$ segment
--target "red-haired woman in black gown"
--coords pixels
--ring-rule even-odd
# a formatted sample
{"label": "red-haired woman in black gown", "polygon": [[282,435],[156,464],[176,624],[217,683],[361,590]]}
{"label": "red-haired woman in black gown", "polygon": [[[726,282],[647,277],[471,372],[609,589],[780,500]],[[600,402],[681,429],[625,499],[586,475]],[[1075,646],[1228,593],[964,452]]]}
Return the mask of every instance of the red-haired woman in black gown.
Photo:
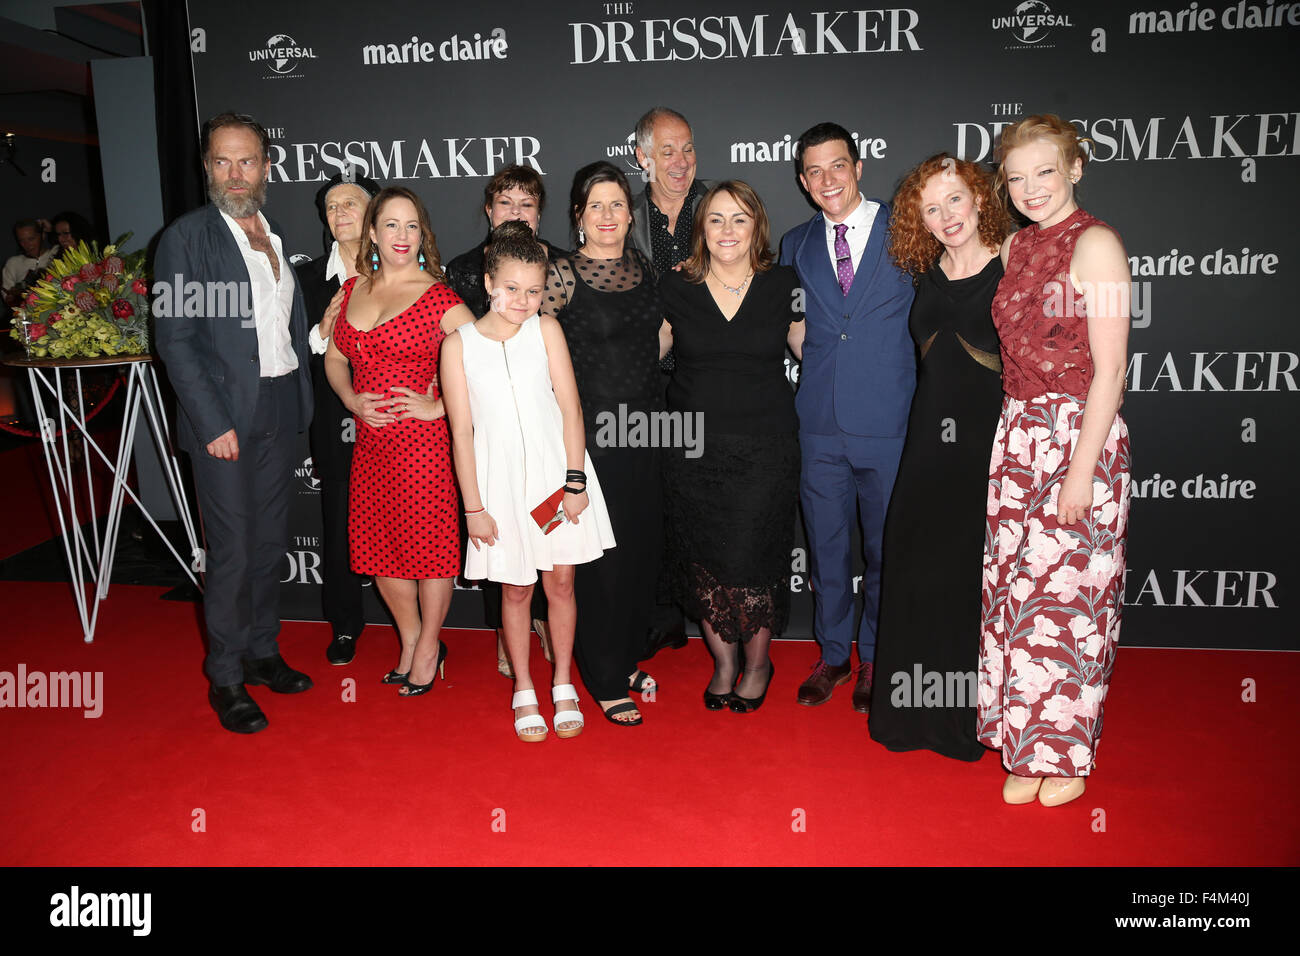
{"label": "red-haired woman in black gown", "polygon": [[919,353],[918,376],[905,445],[884,531],[880,622],[870,714],[870,735],[893,751],[928,749],[959,760],[977,761],[985,752],[976,735],[975,694],[980,612],[980,565],[984,543],[989,451],[1003,401],[998,337],[991,318],[991,303],[1003,271],[998,252],[1011,224],[989,176],[974,164],[939,153],[920,164],[904,179],[894,200],[890,251],[898,266],[915,277],[917,292],[910,315],[910,329]]}

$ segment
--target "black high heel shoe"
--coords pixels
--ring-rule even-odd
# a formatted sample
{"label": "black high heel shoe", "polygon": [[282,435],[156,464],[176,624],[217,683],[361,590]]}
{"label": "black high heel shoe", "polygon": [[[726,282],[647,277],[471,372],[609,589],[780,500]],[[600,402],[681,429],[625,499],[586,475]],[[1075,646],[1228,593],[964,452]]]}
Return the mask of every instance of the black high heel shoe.
{"label": "black high heel shoe", "polygon": [[431,690],[436,680],[441,676],[445,679],[445,669],[444,664],[447,654],[447,644],[441,641],[436,661],[433,676],[427,684],[416,684],[408,680],[405,681],[405,685],[399,692],[399,696],[410,697],[423,695]]}
{"label": "black high heel shoe", "polygon": [[748,713],[758,710],[764,701],[774,676],[774,663],[769,660],[769,676],[763,694],[756,698],[746,698],[733,693],[729,702],[730,709],[736,713]]}
{"label": "black high heel shoe", "polygon": [[731,702],[734,696],[732,693],[722,694],[713,694],[706,689],[703,695],[705,708],[712,711],[720,711],[726,709]]}
{"label": "black high heel shoe", "polygon": [[[727,693],[719,694],[713,693],[706,688],[703,694],[705,708],[711,711],[720,711],[726,709],[734,696],[734,692],[728,691]],[[733,678],[732,684],[734,688],[735,681]]]}

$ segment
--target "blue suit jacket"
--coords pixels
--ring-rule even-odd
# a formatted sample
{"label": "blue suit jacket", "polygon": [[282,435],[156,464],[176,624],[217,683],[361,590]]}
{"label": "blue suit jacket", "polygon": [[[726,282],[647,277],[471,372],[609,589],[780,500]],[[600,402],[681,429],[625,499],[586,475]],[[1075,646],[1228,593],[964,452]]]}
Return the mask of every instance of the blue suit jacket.
{"label": "blue suit jacket", "polygon": [[[194,454],[204,453],[208,443],[233,428],[239,441],[251,429],[260,383],[260,363],[257,336],[252,317],[239,315],[242,298],[236,295],[233,310],[228,299],[210,315],[206,313],[208,283],[235,283],[251,289],[251,282],[241,251],[216,206],[211,203],[176,219],[161,235],[154,262],[155,295],[154,318],[156,346],[178,400],[178,437],[181,447]],[[296,373],[299,415],[295,431],[304,431],[312,418],[313,398],[309,368],[308,327],[302,292],[286,255],[279,268],[296,283],[289,332],[298,363]],[[174,290],[178,275],[181,283],[204,283],[204,307],[199,315],[176,315],[176,306],[185,304],[184,289]],[[160,283],[167,283],[170,302],[160,303]],[[267,220],[273,232],[284,235],[275,224]]]}
{"label": "blue suit jacket", "polygon": [[796,400],[801,432],[819,435],[847,434],[868,437],[903,437],[916,381],[915,350],[907,322],[915,290],[909,277],[897,268],[887,253],[889,206],[875,199],[879,205],[866,246],[847,296],[842,293],[827,247],[823,213],[788,231],[781,240],[780,263],[795,266],[805,293],[806,326],[800,382]]}

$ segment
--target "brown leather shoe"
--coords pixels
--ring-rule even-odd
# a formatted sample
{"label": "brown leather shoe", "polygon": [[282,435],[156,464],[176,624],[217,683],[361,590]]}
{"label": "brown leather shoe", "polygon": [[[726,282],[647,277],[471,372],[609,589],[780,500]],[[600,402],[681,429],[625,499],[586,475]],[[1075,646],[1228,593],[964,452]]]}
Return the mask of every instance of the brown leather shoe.
{"label": "brown leather shoe", "polygon": [[873,679],[873,663],[867,663],[860,666],[858,677],[852,696],[852,704],[855,711],[865,715],[869,714]]}
{"label": "brown leather shoe", "polygon": [[830,700],[835,687],[847,682],[852,677],[852,668],[849,662],[836,666],[829,665],[823,660],[819,660],[815,666],[812,673],[798,689],[797,699],[798,703],[807,706],[818,706]]}

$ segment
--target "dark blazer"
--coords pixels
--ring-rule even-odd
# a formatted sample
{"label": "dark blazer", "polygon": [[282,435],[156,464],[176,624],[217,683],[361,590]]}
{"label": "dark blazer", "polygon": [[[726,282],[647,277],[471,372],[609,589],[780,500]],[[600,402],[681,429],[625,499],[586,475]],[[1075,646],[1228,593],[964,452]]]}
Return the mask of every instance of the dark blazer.
{"label": "dark blazer", "polygon": [[[324,355],[311,353],[309,359],[314,397],[314,411],[309,431],[309,435],[314,469],[318,476],[337,480],[349,478],[354,442],[344,440],[344,426],[352,417],[328,381],[325,371]],[[294,267],[304,300],[309,330],[319,322],[333,296],[342,286],[334,279],[327,279],[325,273],[328,262],[328,254]]]}
{"label": "dark blazer", "polygon": [[[648,211],[649,195],[648,183],[642,190],[634,193],[632,204],[633,223],[629,233],[629,243],[653,260],[653,249],[650,231],[650,219]],[[705,180],[697,178],[695,181],[700,188],[700,198],[714,185],[714,181]]]}
{"label": "dark blazer", "polygon": [[879,205],[866,246],[847,296],[842,293],[827,247],[823,213],[788,231],[781,240],[780,263],[796,267],[805,295],[806,329],[796,405],[802,432],[820,435],[847,434],[868,437],[903,437],[916,381],[914,345],[909,332],[908,318],[915,291],[910,279],[896,267],[887,252],[890,206],[876,199]]}
{"label": "dark blazer", "polygon": [[[154,260],[154,309],[157,350],[178,400],[178,439],[181,447],[193,454],[204,452],[208,443],[233,428],[239,438],[251,427],[260,384],[260,364],[257,337],[252,315],[241,315],[246,296],[234,294],[234,308],[216,308],[208,315],[210,283],[235,283],[232,289],[252,288],[240,249],[216,207],[211,203],[176,219],[161,235]],[[305,430],[312,416],[313,402],[309,370],[308,326],[302,292],[296,281],[289,333],[298,362],[297,377],[298,413],[295,431]],[[202,283],[204,304],[199,315],[172,315],[185,300],[184,285],[193,282]],[[294,276],[286,255],[280,266]],[[268,220],[272,232],[284,236],[280,229]],[[165,304],[158,300],[165,294],[171,300]]]}

